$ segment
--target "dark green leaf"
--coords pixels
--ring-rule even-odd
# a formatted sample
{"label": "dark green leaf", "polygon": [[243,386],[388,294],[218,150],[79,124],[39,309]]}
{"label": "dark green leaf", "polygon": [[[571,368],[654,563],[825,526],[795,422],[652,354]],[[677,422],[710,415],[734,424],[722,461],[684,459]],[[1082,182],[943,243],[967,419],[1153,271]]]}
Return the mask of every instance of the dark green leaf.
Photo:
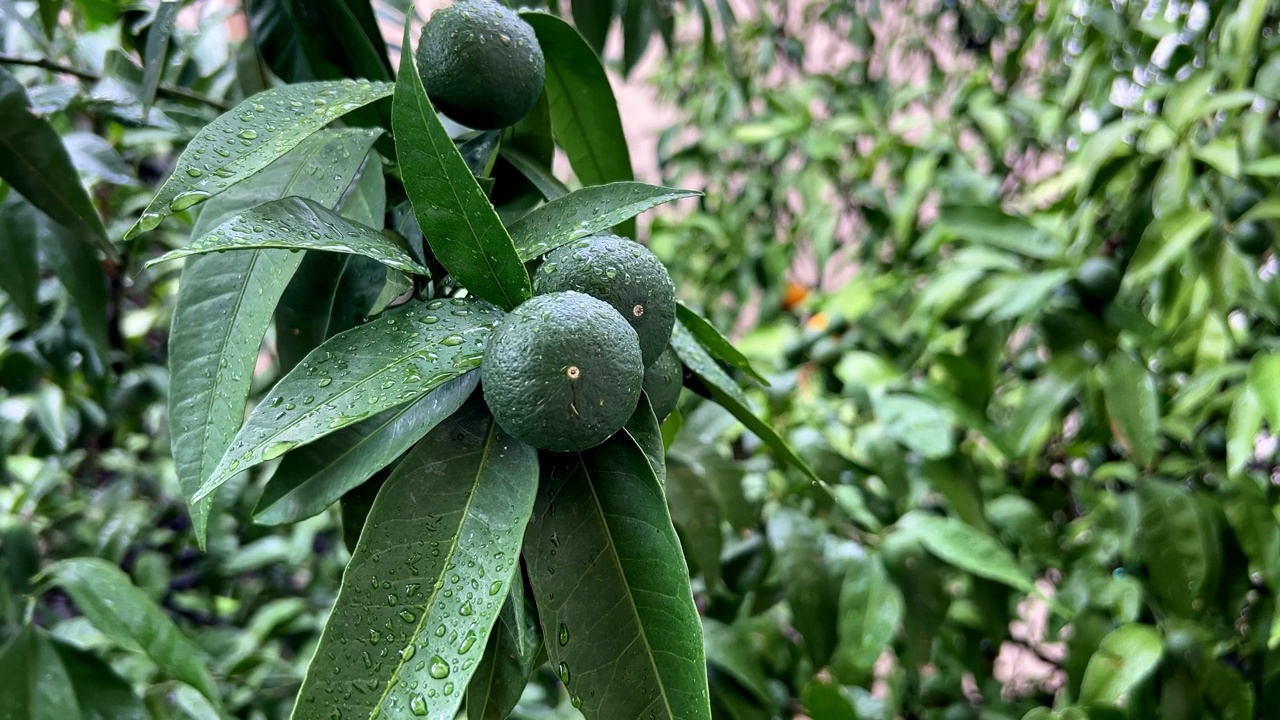
{"label": "dark green leaf", "polygon": [[33,328],[39,325],[39,308],[37,292],[39,281],[39,272],[36,228],[31,223],[33,214],[25,200],[15,192],[9,192],[0,203],[0,254],[5,260],[0,266],[0,288],[21,312],[29,327]]}
{"label": "dark green leaf", "polygon": [[62,10],[65,0],[39,0],[39,10],[42,23],[46,36],[52,39],[55,31],[58,27],[58,17]]}
{"label": "dark green leaf", "polygon": [[1274,592],[1280,593],[1280,524],[1277,523],[1264,489],[1254,477],[1241,476],[1231,479],[1221,500],[1225,515],[1236,536],[1241,548],[1249,559],[1251,572],[1259,572]]}
{"label": "dark green leaf", "polygon": [[845,688],[826,679],[815,679],[808,682],[802,690],[801,699],[807,716],[813,720],[860,720],[860,716]]}
{"label": "dark green leaf", "polygon": [[513,148],[503,147],[500,151],[500,156],[506,160],[522,174],[538,191],[547,200],[553,200],[569,194],[569,189],[553,175],[550,169],[540,164],[538,160],[523,152]]}
{"label": "dark green leaf", "polygon": [[27,625],[0,650],[0,716],[8,720],[64,720],[81,718],[81,712],[67,672],[50,641],[39,628]]}
{"label": "dark green leaf", "polygon": [[[305,253],[297,269],[277,304],[274,315],[276,331],[276,351],[280,373],[288,373],[311,351],[328,337],[331,317],[324,309],[334,307],[336,294],[351,255],[316,250]],[[391,270],[375,261],[369,260],[382,269]]]}
{"label": "dark green leaf", "polygon": [[145,267],[192,255],[216,252],[277,248],[293,251],[311,250],[361,255],[407,273],[426,274],[427,270],[420,265],[401,247],[377,230],[345,219],[322,204],[302,197],[288,197],[264,203],[241,213],[224,222],[208,234],[195,240],[187,247],[172,251],[147,263]]}
{"label": "dark green leaf", "polygon": [[399,457],[427,433],[459,409],[478,385],[478,373],[471,372],[447,383],[414,402],[387,410],[365,421],[333,433],[322,443],[309,444],[287,454],[265,487],[254,511],[254,521],[269,525],[297,522],[320,513],[350,490]]}
{"label": "dark green leaf", "polygon": [[521,582],[518,572],[521,537],[533,508],[538,482],[537,451],[505,435],[493,420],[482,399],[477,395],[456,416],[429,433],[397,468],[379,492],[343,578],[342,587],[300,692],[293,717],[330,717],[336,712],[346,716],[426,717],[453,720],[512,585]]}
{"label": "dark green leaf", "polygon": [[25,89],[8,71],[0,66],[0,177],[35,206],[57,223],[72,231],[71,236],[80,241],[90,240],[109,257],[115,258],[118,253],[107,238],[103,224],[57,132],[46,120],[33,114]]}
{"label": "dark green leaf", "polygon": [[541,489],[525,542],[524,553],[550,660],[577,706],[588,719],[644,717],[661,718],[711,718],[701,628],[688,581],[688,571],[661,489],[643,452],[627,434],[618,434],[603,444],[579,454],[545,454]]}
{"label": "dark green leaf", "polygon": [[770,447],[786,462],[815,480],[819,480],[808,466],[777,433],[770,425],[755,415],[744,392],[724,371],[681,323],[677,321],[673,333],[671,344],[683,363],[699,378],[704,382],[713,400],[727,410],[763,442]]}
{"label": "dark green leaf", "polygon": [[1149,626],[1135,623],[1121,626],[1106,636],[1088,664],[1080,691],[1080,702],[1087,704],[1094,703],[1115,704],[1148,676],[1157,665],[1163,652],[1163,645],[1159,631]]}
{"label": "dark green leaf", "polygon": [[1123,352],[1115,352],[1100,370],[1103,390],[1107,409],[1113,424],[1113,432],[1138,464],[1143,467],[1149,466],[1154,458],[1159,438],[1159,426],[1160,414],[1154,379],[1144,366]]}
{"label": "dark green leaf", "polygon": [[624,0],[626,6],[623,18],[623,74],[628,76],[642,58],[658,25],[658,9],[657,0]]}
{"label": "dark green leaf", "polygon": [[[53,641],[53,645],[71,681],[83,720],[152,720],[141,698],[134,694],[132,687],[101,659],[91,653],[58,641]],[[67,720],[64,716],[58,720]]]}
{"label": "dark green leaf", "polygon": [[733,367],[766,386],[770,385],[768,381],[752,367],[749,359],[738,350],[708,321],[679,301],[677,307],[677,317],[682,324],[713,357]]}
{"label": "dark green leaf", "polygon": [[1218,711],[1217,717],[1227,720],[1250,720],[1256,717],[1254,712],[1255,694],[1253,687],[1236,671],[1223,662],[1211,662],[1205,669],[1202,685],[1205,694]]}
{"label": "dark green leaf", "polygon": [[529,213],[510,227],[511,236],[522,261],[531,260],[575,240],[606,231],[646,210],[677,199],[697,196],[702,193],[631,182],[619,182],[588,187],[555,199]]}
{"label": "dark green leaf", "polygon": [[1123,283],[1128,287],[1140,287],[1157,277],[1172,264],[1181,260],[1196,241],[1213,225],[1213,215],[1209,211],[1191,207],[1185,207],[1149,225],[1143,235],[1126,270]]}
{"label": "dark green leaf", "polygon": [[[591,48],[577,31],[556,16],[538,12],[523,12],[522,17],[533,26],[546,56],[547,75],[546,86],[555,137],[567,156],[574,173],[584,186],[597,185],[634,179],[630,157],[614,95],[603,67]],[[626,222],[620,229],[621,234],[631,237],[635,234],[634,222]]]}
{"label": "dark green leaf", "polygon": [[1030,258],[1044,260],[1057,258],[1062,252],[1055,240],[1023,218],[1005,214],[996,207],[973,205],[943,207],[939,222],[960,240],[987,245],[1015,252]]}
{"label": "dark green leaf", "polygon": [[722,515],[711,481],[691,464],[674,457],[670,460],[669,479],[665,488],[673,521],[680,532],[684,547],[690,558],[698,567],[709,589],[719,589],[722,584],[720,564],[724,541],[722,526]]}
{"label": "dark green leaf", "polygon": [[[407,194],[412,201],[415,215],[431,248],[442,265],[473,294],[509,311],[532,295],[530,279],[504,226],[441,123],[425,92],[411,53],[404,52],[401,59],[401,72],[396,85],[393,112],[398,157]],[[409,27],[406,23],[403,47],[409,48]]]}
{"label": "dark green leaf", "polygon": [[141,651],[167,676],[189,684],[214,703],[218,702],[218,687],[208,672],[201,650],[176,627],[166,614],[117,567],[100,558],[77,558],[58,562],[43,571],[48,581],[64,590],[74,601],[78,610],[100,631],[124,648]]}
{"label": "dark green leaf", "polygon": [[902,622],[904,603],[902,595],[892,583],[885,569],[877,556],[864,555],[850,560],[839,596],[838,627],[838,642],[832,658],[832,668],[840,679],[852,683],[866,681],[883,651],[892,640]]}
{"label": "dark green leaf", "polygon": [[1138,538],[1144,562],[1148,570],[1150,591],[1164,604],[1165,610],[1186,617],[1193,617],[1200,603],[1196,599],[1211,595],[1215,588],[1208,586],[1211,579],[1210,563],[1219,563],[1221,558],[1208,556],[1211,540],[1207,538],[1194,495],[1165,482],[1149,481],[1138,490],[1142,501],[1142,523]]}
{"label": "dark green leaf", "polygon": [[613,21],[614,13],[614,0],[570,0],[574,26],[597,54],[602,54],[607,36]]}
{"label": "dark green leaf", "polygon": [[483,659],[478,666],[468,686],[466,714],[468,720],[506,720],[514,709],[530,679],[543,648],[543,640],[532,595],[526,591],[524,573],[519,571],[517,579],[513,579],[510,591],[495,624]]}
{"label": "dark green leaf", "polygon": [[644,453],[656,478],[661,486],[666,484],[666,471],[665,452],[659,424],[647,397],[642,395],[634,412],[625,425],[624,430]]}
{"label": "dark green leaf", "polygon": [[155,228],[169,215],[194,207],[262,170],[333,120],[351,111],[391,94],[394,88],[390,84],[364,81],[325,81],[284,86],[267,90],[248,98],[201,130],[178,158],[174,172],[158,191],[136,224],[125,235],[126,241]]}
{"label": "dark green leaf", "polygon": [[145,111],[152,105],[166,66],[170,36],[181,4],[178,0],[161,0],[147,32],[147,39],[144,55],[144,75],[139,99]]}
{"label": "dark green leaf", "polygon": [[834,585],[824,566],[821,527],[812,519],[793,509],[785,508],[778,511],[768,520],[767,533],[769,543],[773,550],[783,590],[791,611],[791,622],[804,638],[804,644],[815,667],[823,667],[827,665],[837,644],[837,623],[840,588]]}
{"label": "dark green leaf", "polygon": [[273,387],[269,398],[255,408],[208,479],[195,494],[196,501],[206,497],[237,473],[389,409],[417,399],[448,381],[478,367],[490,331],[502,314],[484,301],[468,298],[414,303],[330,338]]}

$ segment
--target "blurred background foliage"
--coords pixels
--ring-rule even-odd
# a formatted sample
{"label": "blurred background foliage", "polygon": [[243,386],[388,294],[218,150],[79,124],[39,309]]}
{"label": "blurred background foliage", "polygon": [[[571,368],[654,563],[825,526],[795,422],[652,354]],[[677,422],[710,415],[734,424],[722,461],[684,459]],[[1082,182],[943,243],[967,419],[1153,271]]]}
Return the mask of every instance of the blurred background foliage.
{"label": "blurred background foliage", "polygon": [[[752,397],[829,485],[810,484],[693,388],[664,430],[670,446],[669,501],[691,565],[706,635],[714,712],[721,718],[1280,718],[1280,532],[1274,428],[1280,427],[1280,367],[1274,223],[1280,218],[1279,7],[1275,1],[849,0],[840,2],[573,0],[558,7],[621,74],[637,74],[646,51],[660,54],[644,77],[677,117],[658,142],[656,167],[665,183],[705,190],[705,198],[656,218],[644,239],[670,265],[682,298],[726,329],[769,376]],[[165,351],[177,274],[141,271],[143,262],[185,241],[195,212],[137,241],[119,242],[192,133],[239,99],[280,81],[391,75],[386,53],[410,2],[251,0],[241,3],[0,0],[0,445],[0,696],[19,689],[32,657],[43,687],[73,687],[63,718],[217,718],[199,690],[212,681],[227,713],[240,718],[285,718],[348,558],[338,509],[287,529],[254,525],[250,516],[265,475],[244,476],[211,515],[209,551],[198,552],[167,451]],[[576,716],[548,671],[527,690],[519,718]],[[34,174],[4,163],[15,141],[42,147],[48,161]],[[173,628],[176,637],[139,647],[120,624]],[[85,583],[76,560],[95,556],[124,571]],[[279,371],[269,336],[254,387],[265,388]],[[92,602],[94,593],[127,600],[127,612]],[[351,122],[379,124],[376,106]]]}

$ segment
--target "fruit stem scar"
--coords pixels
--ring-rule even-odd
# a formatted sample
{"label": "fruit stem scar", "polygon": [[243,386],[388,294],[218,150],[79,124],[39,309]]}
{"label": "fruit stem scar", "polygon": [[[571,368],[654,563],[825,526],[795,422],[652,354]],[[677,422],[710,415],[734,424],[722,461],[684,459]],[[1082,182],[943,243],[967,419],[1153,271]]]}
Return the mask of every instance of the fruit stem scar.
{"label": "fruit stem scar", "polygon": [[633,316],[638,317],[644,316],[645,309],[643,304],[637,304],[633,307],[632,312]]}
{"label": "fruit stem scar", "polygon": [[577,379],[580,377],[581,373],[580,369],[576,366],[569,366],[566,371],[567,376],[571,379]]}

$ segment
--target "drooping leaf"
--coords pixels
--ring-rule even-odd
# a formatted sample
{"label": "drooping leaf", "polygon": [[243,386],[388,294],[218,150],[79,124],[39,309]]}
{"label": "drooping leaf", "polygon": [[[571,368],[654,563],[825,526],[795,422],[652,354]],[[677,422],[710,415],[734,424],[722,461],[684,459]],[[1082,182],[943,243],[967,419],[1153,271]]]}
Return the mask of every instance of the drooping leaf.
{"label": "drooping leaf", "polygon": [[628,76],[643,57],[659,24],[659,10],[657,0],[625,0],[625,9],[623,16],[623,75]]}
{"label": "drooping leaf", "polygon": [[1144,366],[1123,352],[1114,352],[1101,369],[1101,378],[1107,410],[1112,422],[1113,432],[1141,467],[1149,466],[1154,457],[1159,439],[1159,408],[1154,379]]}
{"label": "drooping leaf", "polygon": [[459,409],[478,385],[478,373],[470,372],[446,383],[417,401],[387,410],[367,420],[330,434],[323,443],[312,443],[287,454],[265,487],[254,511],[254,521],[269,525],[292,523],[319,514],[350,490],[399,457],[427,433]]}
{"label": "drooping leaf", "polygon": [[538,482],[537,451],[503,434],[478,395],[457,414],[427,435],[393,473],[378,493],[343,579],[342,587],[302,686],[293,718],[330,717],[336,710],[345,716],[454,718],[512,585],[521,582],[518,572],[521,537],[532,511]]}
{"label": "drooping leaf", "polygon": [[58,26],[58,17],[62,10],[65,0],[39,0],[39,12],[46,36],[52,39],[55,31]]}
{"label": "drooping leaf", "polygon": [[[170,371],[169,415],[175,470],[188,503],[198,542],[204,542],[209,502],[195,502],[194,492],[207,480],[240,426],[259,349],[275,308],[303,257],[285,250],[249,250],[194,258],[186,262],[170,337],[169,365]],[[307,197],[327,207],[336,205],[359,169],[361,160],[379,133],[362,130],[339,130],[318,132],[254,176],[206,204],[196,225],[197,233],[209,217],[209,226],[261,201],[286,196]]]}
{"label": "drooping leaf", "polygon": [[976,576],[992,580],[1026,593],[1035,591],[1031,578],[1018,564],[1011,552],[992,537],[961,520],[912,511],[898,521],[900,527],[917,538],[930,552],[945,562]]}
{"label": "drooping leaf", "polygon": [[1165,482],[1149,481],[1138,490],[1142,503],[1142,523],[1138,538],[1144,563],[1149,575],[1149,591],[1164,604],[1165,610],[1186,617],[1194,617],[1199,598],[1211,595],[1216,588],[1210,586],[1213,576],[1210,565],[1220,563],[1218,556],[1210,557],[1209,550],[1216,547],[1216,539],[1208,538],[1194,496],[1183,490]]}
{"label": "drooping leaf", "polygon": [[545,454],[539,498],[526,535],[524,554],[550,661],[578,707],[588,719],[631,717],[673,718],[711,718],[701,628],[689,585],[687,567],[659,485],[642,450],[623,432],[601,445],[578,454]]}
{"label": "drooping leaf", "polygon": [[543,648],[543,638],[532,596],[526,589],[523,571],[518,571],[489,639],[483,659],[477,667],[468,687],[466,713],[468,720],[506,720],[514,709],[530,679]]}
{"label": "drooping leaf", "polygon": [[267,202],[240,213],[223,223],[206,235],[195,240],[187,247],[171,251],[147,263],[145,267],[192,255],[216,252],[277,248],[293,251],[308,250],[363,255],[406,273],[419,274],[428,273],[405,250],[376,230],[348,220],[317,202],[300,197],[287,197]]}
{"label": "drooping leaf", "polygon": [[571,7],[574,26],[597,54],[602,54],[606,38],[614,18],[614,0],[571,0]]}
{"label": "drooping leaf", "polygon": [[136,224],[124,236],[128,240],[155,228],[169,215],[194,207],[262,170],[333,120],[351,111],[392,94],[393,85],[364,81],[322,81],[283,86],[263,91],[243,101],[200,131],[177,159],[174,172],[158,191]]}
{"label": "drooping leaf", "polygon": [[823,562],[821,528],[816,521],[793,509],[786,508],[778,510],[767,522],[767,536],[776,560],[776,567],[781,574],[782,588],[791,611],[791,621],[804,638],[804,646],[815,667],[823,667],[827,665],[837,644],[837,627],[839,587],[834,586]]}
{"label": "drooping leaf", "polygon": [[892,583],[878,556],[864,555],[850,560],[839,596],[838,625],[838,641],[832,659],[832,669],[840,679],[849,683],[865,682],[883,651],[892,640],[901,622],[904,611],[904,601],[900,592]]}
{"label": "drooping leaf", "polygon": [[707,351],[715,358],[742,372],[767,387],[769,383],[751,364],[748,358],[736,348],[708,321],[679,301],[677,307],[677,317],[682,324]]}
{"label": "drooping leaf", "polygon": [[673,332],[671,344],[682,362],[699,378],[704,382],[714,401],[726,409],[748,429],[770,447],[786,462],[812,478],[818,480],[812,470],[777,433],[770,425],[755,415],[745,394],[741,389],[715,361],[678,319]]}
{"label": "drooping leaf", "polygon": [[[276,331],[276,352],[280,373],[288,373],[311,351],[328,337],[331,317],[324,309],[334,307],[338,288],[350,259],[359,256],[315,250],[306,252],[277,304],[274,315]],[[371,260],[381,268],[390,269]]]}
{"label": "drooping leaf", "polygon": [[181,4],[178,0],[161,0],[148,30],[144,58],[144,74],[139,99],[145,111],[152,105],[168,59],[168,49],[170,36]]}
{"label": "drooping leaf", "polygon": [[1234,476],[1243,472],[1255,456],[1257,436],[1264,418],[1264,409],[1261,401],[1251,387],[1245,387],[1239,394],[1232,406],[1227,421],[1227,460],[1228,474]]}
{"label": "drooping leaf", "polygon": [[511,236],[522,261],[532,260],[575,240],[606,231],[647,210],[678,199],[697,196],[701,193],[634,182],[616,182],[610,184],[587,187],[551,201],[526,215],[510,227]]}
{"label": "drooping leaf", "polygon": [[412,303],[337,335],[320,346],[273,388],[268,399],[256,407],[231,443],[207,481],[194,494],[197,501],[209,495],[235,474],[389,409],[417,399],[448,381],[478,367],[489,333],[502,314],[480,299],[454,299]]}
{"label": "drooping leaf", "polygon": [[[508,311],[532,296],[531,281],[506,229],[440,121],[424,89],[411,53],[404,52],[401,59],[401,71],[396,85],[393,115],[398,157],[407,193],[413,204],[414,213],[433,252],[449,273],[472,293]],[[403,46],[409,49],[409,27],[406,23]]]}
{"label": "drooping leaf", "polygon": [[180,631],[163,611],[116,566],[100,558],[76,558],[60,561],[49,567],[43,573],[49,582],[65,591],[94,627],[124,648],[141,651],[167,676],[185,682],[198,690],[215,705],[219,702],[218,689],[206,666],[202,650]]}
{"label": "drooping leaf", "polygon": [[1163,645],[1159,631],[1148,625],[1132,623],[1120,627],[1108,634],[1089,661],[1080,690],[1080,702],[1088,704],[1095,703],[1114,704],[1141,682],[1155,669],[1163,652]]}
{"label": "drooping leaf", "polygon": [[[546,57],[546,89],[555,137],[567,156],[574,173],[585,187],[634,179],[631,161],[614,94],[598,57],[579,33],[561,19],[546,13],[528,11],[520,14],[534,29]],[[635,234],[634,222],[628,221],[621,224],[620,234],[631,237]]]}
{"label": "drooping leaf", "polygon": [[56,130],[45,119],[33,114],[25,88],[8,71],[0,66],[0,178],[55,222],[71,231],[72,237],[82,242],[90,241],[110,258],[117,258],[116,250],[106,236],[103,224]]}
{"label": "drooping leaf", "polygon": [[0,265],[0,288],[21,312],[30,328],[38,325],[38,298],[39,272],[36,228],[30,222],[32,213],[26,209],[26,201],[15,192],[9,192],[0,202],[0,256],[6,259]]}
{"label": "drooping leaf", "polygon": [[247,0],[246,11],[251,38],[256,48],[273,72],[287,82],[296,83],[305,81],[361,77],[373,80],[391,80],[392,70],[369,0]]}
{"label": "drooping leaf", "polygon": [[37,627],[27,625],[0,650],[0,716],[9,720],[64,720],[81,717],[81,712],[65,667],[44,632]]}

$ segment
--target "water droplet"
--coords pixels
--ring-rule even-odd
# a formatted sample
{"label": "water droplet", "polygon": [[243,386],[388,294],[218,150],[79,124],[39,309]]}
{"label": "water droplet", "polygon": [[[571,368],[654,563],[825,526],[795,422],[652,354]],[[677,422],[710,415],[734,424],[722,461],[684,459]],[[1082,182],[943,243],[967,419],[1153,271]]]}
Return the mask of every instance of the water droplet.
{"label": "water droplet", "polygon": [[438,626],[434,634],[438,637],[444,637],[447,631],[446,626],[442,624]]}
{"label": "water droplet", "polygon": [[439,317],[431,315],[425,315],[417,319],[420,323],[428,325],[435,324],[439,322]]}
{"label": "water droplet", "polygon": [[578,695],[571,695],[571,703],[575,709],[580,709],[583,703],[582,697]]}
{"label": "water droplet", "polygon": [[444,687],[444,691],[445,695],[451,695],[454,690],[454,686],[452,682],[447,682]]}
{"label": "water droplet", "polygon": [[428,671],[431,677],[435,679],[445,679],[450,673],[450,669],[448,664],[440,655],[436,655],[431,658],[431,662]]}
{"label": "water droplet", "polygon": [[364,664],[367,669],[371,669],[373,666],[373,662],[371,657],[367,651],[362,652],[362,659]]}
{"label": "water droplet", "polygon": [[262,452],[262,460],[267,461],[275,459],[280,457],[297,446],[297,442],[291,441],[279,441],[269,444]]}
{"label": "water droplet", "polygon": [[559,625],[558,636],[558,641],[561,647],[568,645],[569,640],[569,631],[566,624],[562,623]]}
{"label": "water droplet", "polygon": [[246,129],[239,132],[238,135],[241,139],[250,140],[257,138],[257,134],[255,130],[251,129]]}
{"label": "water droplet", "polygon": [[186,170],[187,175],[193,178],[198,178],[203,175],[203,171],[199,168],[191,167]]}
{"label": "water droplet", "polygon": [[410,699],[410,709],[413,714],[420,717],[426,716],[428,712],[426,700],[422,694],[418,693]]}
{"label": "water droplet", "polygon": [[326,377],[321,379],[318,383],[319,387],[325,387],[329,386],[332,382],[332,378]]}
{"label": "water droplet", "polygon": [[[180,194],[173,199],[170,203],[170,208],[175,212],[180,212],[202,202],[210,197],[210,193],[199,191],[193,191]],[[159,220],[157,220],[155,225],[159,225]]]}
{"label": "water droplet", "polygon": [[496,596],[501,591],[502,585],[501,581],[494,581],[489,588],[489,596]]}
{"label": "water droplet", "polygon": [[460,654],[465,654],[473,647],[476,640],[476,635],[469,633],[458,649]]}
{"label": "water droplet", "polygon": [[416,619],[416,615],[408,610],[401,610],[398,614],[401,619],[407,623],[413,623]]}
{"label": "water droplet", "polygon": [[416,652],[417,647],[413,644],[408,644],[401,652],[402,660],[406,662],[412,659]]}
{"label": "water droplet", "polygon": [[450,335],[439,341],[443,345],[453,347],[460,345],[464,342],[463,338],[459,335]]}
{"label": "water droplet", "polygon": [[378,645],[381,640],[381,636],[379,632],[375,629],[370,628],[370,644],[374,645]]}
{"label": "water droplet", "polygon": [[459,614],[463,616],[470,616],[474,614],[474,610],[469,602],[468,602],[463,604],[463,605],[459,611]]}
{"label": "water droplet", "polygon": [[570,681],[570,669],[566,662],[561,661],[558,666],[558,675],[561,681],[567,686]]}

